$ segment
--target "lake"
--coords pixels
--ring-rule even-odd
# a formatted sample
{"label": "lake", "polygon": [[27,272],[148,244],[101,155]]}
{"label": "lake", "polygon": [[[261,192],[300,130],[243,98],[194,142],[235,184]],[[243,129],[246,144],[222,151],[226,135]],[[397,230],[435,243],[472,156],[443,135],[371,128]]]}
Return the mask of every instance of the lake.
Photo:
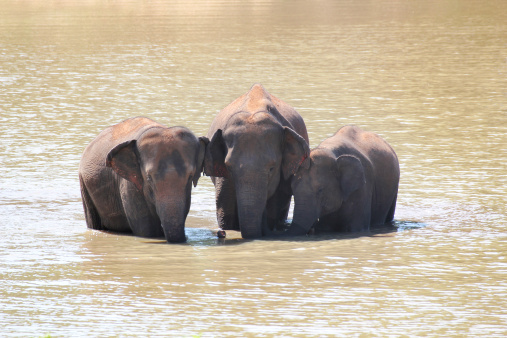
{"label": "lake", "polygon": [[[507,330],[507,2],[464,0],[404,1],[400,0],[242,1],[17,1],[5,0],[0,9],[0,330],[5,337],[128,337],[241,337],[505,337]],[[186,223],[187,244],[170,245],[158,240],[87,230],[80,194],[77,168],[84,148],[102,129],[133,116],[146,116],[168,126],[185,125],[199,136],[206,134],[214,115],[255,83],[261,83],[271,93],[296,108],[306,122],[312,149],[343,125],[354,124],[383,136],[395,150],[400,160],[401,176],[394,230],[359,235],[321,235],[288,240],[242,240],[237,232],[229,231],[226,240],[218,240],[212,231],[217,229],[213,184],[204,176],[192,193],[192,207]]]}

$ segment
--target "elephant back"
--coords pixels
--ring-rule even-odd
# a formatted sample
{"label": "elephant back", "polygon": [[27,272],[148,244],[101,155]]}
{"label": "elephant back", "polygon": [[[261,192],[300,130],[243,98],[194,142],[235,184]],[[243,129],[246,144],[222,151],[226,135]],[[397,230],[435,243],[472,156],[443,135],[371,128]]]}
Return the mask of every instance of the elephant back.
{"label": "elephant back", "polygon": [[295,131],[309,143],[308,133],[303,118],[294,108],[283,101],[272,95],[260,84],[254,84],[249,91],[235,100],[219,112],[213,121],[207,135],[211,139],[216,130],[224,128],[229,120],[236,114],[241,112],[245,112],[253,115],[260,112],[266,112],[270,114],[283,126],[289,127]]}

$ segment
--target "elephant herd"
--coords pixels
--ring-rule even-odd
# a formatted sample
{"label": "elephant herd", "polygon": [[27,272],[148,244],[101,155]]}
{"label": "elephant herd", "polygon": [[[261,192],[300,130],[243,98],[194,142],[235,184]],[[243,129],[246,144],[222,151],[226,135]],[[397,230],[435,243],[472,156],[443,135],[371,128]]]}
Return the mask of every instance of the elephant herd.
{"label": "elephant herd", "polygon": [[[191,188],[196,185],[202,172],[210,177],[215,187],[216,210],[218,225],[221,230],[239,230],[243,238],[252,239],[264,236],[279,237],[304,235],[312,231],[360,232],[393,221],[397,197],[400,172],[397,156],[391,146],[379,136],[354,126],[344,126],[313,150],[309,149],[309,139],[304,121],[294,108],[267,92],[262,85],[256,84],[246,93],[221,110],[213,121],[206,137],[197,137],[186,127],[167,127],[145,117],[135,117],[105,129],[85,148],[79,167],[80,186],[87,226],[93,229],[132,233],[144,237],[164,237],[170,243],[185,242],[185,221],[191,205]],[[287,230],[277,230],[287,220],[291,199],[294,194],[294,219]]]}

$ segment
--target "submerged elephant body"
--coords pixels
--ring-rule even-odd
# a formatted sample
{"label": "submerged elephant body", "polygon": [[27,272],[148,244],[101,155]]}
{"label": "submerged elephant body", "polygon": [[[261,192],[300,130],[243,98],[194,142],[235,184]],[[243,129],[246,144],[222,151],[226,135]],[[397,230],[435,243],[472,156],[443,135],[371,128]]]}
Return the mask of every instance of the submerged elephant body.
{"label": "submerged elephant body", "polygon": [[311,151],[310,155],[301,165],[292,182],[295,204],[293,221],[291,227],[287,230],[286,235],[299,235],[306,234],[314,225],[315,231],[330,231],[353,232],[365,231],[374,226],[381,225],[393,220],[396,204],[400,172],[397,156],[391,146],[379,136],[373,133],[365,131],[355,126],[345,126],[337,131],[333,136],[325,140],[316,148]]}
{"label": "submerged elephant body", "polygon": [[79,168],[79,176],[86,221],[89,228],[122,232],[129,232],[142,237],[164,237],[170,242],[185,242],[184,224],[190,207],[192,182],[196,185],[202,170],[202,166],[207,142],[206,138],[196,138],[191,131],[183,127],[168,128],[147,118],[138,117],[126,120],[103,131],[85,148]]}
{"label": "submerged elephant body", "polygon": [[223,109],[214,119],[207,135],[210,140],[206,153],[204,170],[206,175],[211,176],[216,190],[217,221],[222,229],[240,230],[243,238],[259,238],[269,229],[286,219],[292,195],[290,181],[298,166],[309,153],[308,138],[306,127],[302,118],[291,106],[271,95],[261,85],[256,84],[250,90]]}

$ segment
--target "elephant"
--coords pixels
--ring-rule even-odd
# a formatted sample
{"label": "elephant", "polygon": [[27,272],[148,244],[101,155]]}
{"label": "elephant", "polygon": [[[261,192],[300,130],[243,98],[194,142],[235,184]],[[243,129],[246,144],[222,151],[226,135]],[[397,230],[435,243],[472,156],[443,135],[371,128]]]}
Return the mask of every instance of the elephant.
{"label": "elephant", "polygon": [[310,231],[323,232],[331,231],[342,232],[360,232],[367,231],[371,228],[393,221],[396,205],[400,173],[398,158],[392,147],[377,134],[363,130],[356,126],[343,126],[332,136],[326,139],[316,148],[311,150],[310,155],[299,167],[292,181],[292,188],[294,195],[294,212],[292,224],[282,235],[291,236],[306,234]]}
{"label": "elephant", "polygon": [[249,239],[260,238],[287,218],[292,195],[290,183],[293,175],[301,162],[309,155],[309,140],[304,120],[294,108],[267,92],[261,84],[254,84],[249,91],[235,100],[219,112],[212,122],[207,135],[210,141],[206,151],[204,166],[205,175],[210,176],[215,188],[216,209],[218,225],[223,230],[240,230],[242,238]]}
{"label": "elephant", "polygon": [[197,137],[186,127],[166,127],[146,117],[134,117],[105,129],[85,148],[79,167],[79,177],[83,204],[87,226],[92,229],[131,233],[136,236],[147,237],[164,237],[169,243],[186,242],[184,224],[190,208],[192,183],[196,186],[202,171],[206,147],[209,141],[206,137]]}

